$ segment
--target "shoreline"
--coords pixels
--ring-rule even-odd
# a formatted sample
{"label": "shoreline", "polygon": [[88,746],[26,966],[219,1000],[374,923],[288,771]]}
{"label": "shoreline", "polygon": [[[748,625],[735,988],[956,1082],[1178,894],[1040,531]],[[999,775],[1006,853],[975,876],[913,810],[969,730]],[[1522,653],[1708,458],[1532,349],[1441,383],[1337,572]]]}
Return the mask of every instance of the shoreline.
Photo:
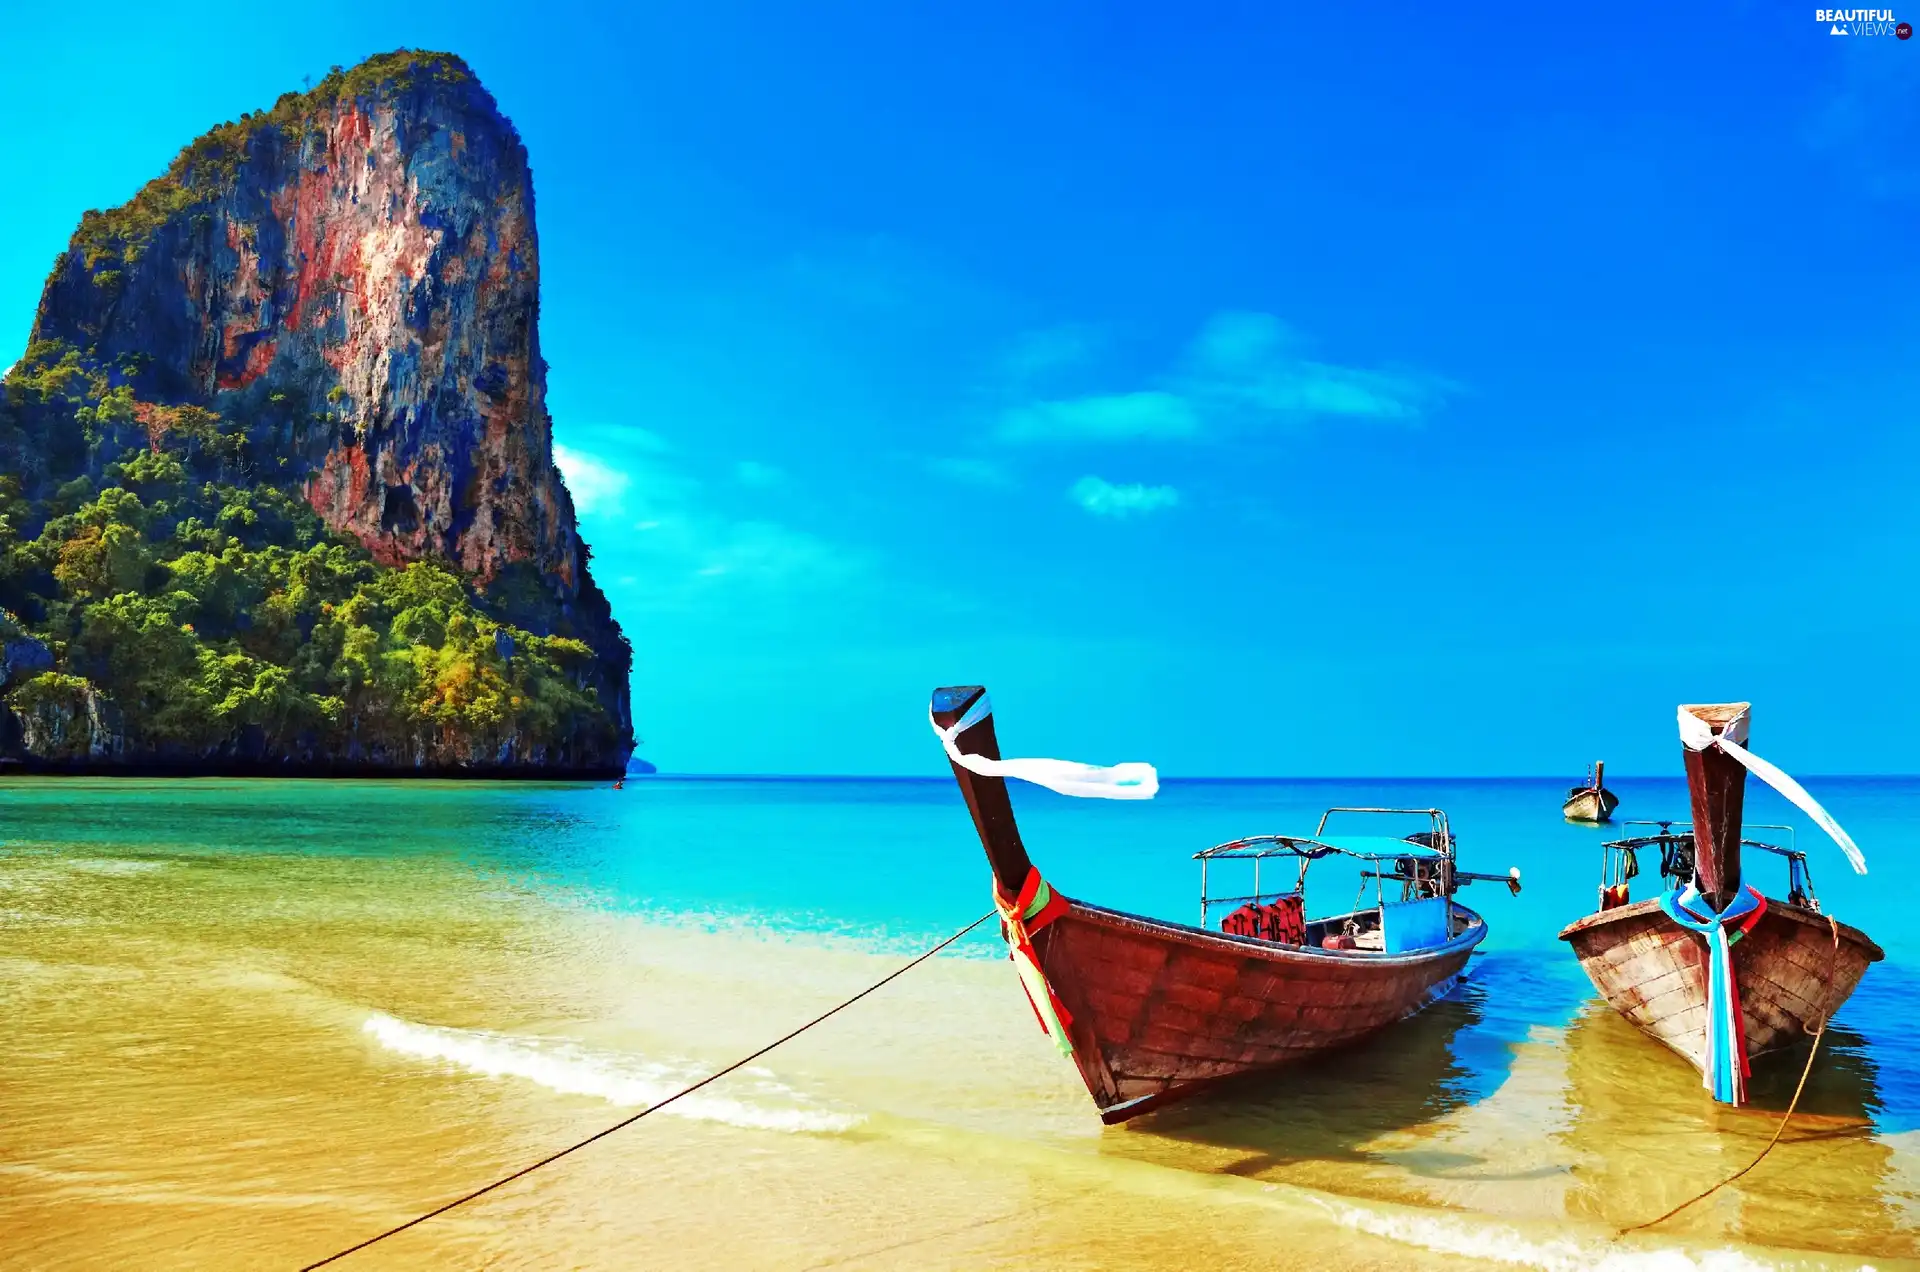
{"label": "shoreline", "polygon": [[[550,1154],[719,1069],[884,973],[981,908],[979,868],[949,807],[846,800],[758,803],[694,782],[695,798],[626,800],[581,786],[111,783],[11,783],[9,849],[0,853],[0,988],[22,1042],[0,1099],[1,1263],[297,1266]],[[1115,1128],[1101,1126],[1076,1078],[1047,1044],[997,942],[933,959],[874,998],[639,1127],[389,1245],[391,1260],[426,1268],[519,1265],[953,1269],[1021,1262],[1073,1270],[1241,1266],[1254,1251],[1274,1269],[1673,1268],[1689,1272],[1902,1266],[1916,1256],[1920,1135],[1906,1124],[1916,1090],[1903,978],[1865,984],[1824,1052],[1789,1140],[1794,1169],[1750,1175],[1739,1208],[1698,1208],[1667,1230],[1613,1244],[1614,1229],[1657,1213],[1756,1152],[1778,1114],[1723,1118],[1704,1105],[1697,1074],[1610,1012],[1592,1009],[1577,967],[1516,948],[1479,960],[1467,994],[1407,1022],[1394,1038]],[[1579,836],[1547,834],[1523,860],[1547,909],[1589,890],[1585,869],[1547,869]],[[1199,821],[1057,853],[1061,879],[1134,861],[1137,844],[1187,838]],[[794,886],[911,843],[879,889]],[[1493,839],[1531,836],[1530,799],[1497,793],[1479,814]],[[237,1206],[275,1222],[234,1224]]]}
{"label": "shoreline", "polygon": [[327,764],[245,761],[204,764],[177,762],[55,762],[0,758],[0,777],[184,779],[201,778],[252,778],[386,780],[457,780],[547,782],[607,781],[651,774],[644,771],[606,765],[586,767],[484,766],[443,765],[410,767],[347,762]]}

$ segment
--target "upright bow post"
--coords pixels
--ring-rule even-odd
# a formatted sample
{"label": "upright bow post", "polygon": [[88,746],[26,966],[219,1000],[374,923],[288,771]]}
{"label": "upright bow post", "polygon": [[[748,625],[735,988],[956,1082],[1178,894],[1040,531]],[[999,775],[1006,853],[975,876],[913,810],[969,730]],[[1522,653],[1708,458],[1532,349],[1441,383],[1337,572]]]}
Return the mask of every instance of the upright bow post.
{"label": "upright bow post", "polygon": [[1810,816],[1832,836],[1858,871],[1865,873],[1864,859],[1850,837],[1796,780],[1746,749],[1752,705],[1743,703],[1680,706],[1677,717],[1690,795],[1695,845],[1693,882],[1662,897],[1661,906],[1671,920],[1704,936],[1708,951],[1707,1016],[1702,1080],[1717,1099],[1737,1105],[1745,1102],[1745,1080],[1749,1073],[1739,971],[1733,947],[1759,924],[1767,911],[1766,899],[1755,888],[1741,888],[1741,852],[1745,779],[1749,769]]}
{"label": "upright bow post", "polygon": [[1715,911],[1723,909],[1739,894],[1741,879],[1741,849],[1744,797],[1747,768],[1718,745],[1695,746],[1703,735],[1716,742],[1723,736],[1740,745],[1746,742],[1752,707],[1747,703],[1681,706],[1680,710],[1706,727],[1682,734],[1683,756],[1690,797],[1694,840],[1695,889]]}
{"label": "upright bow post", "polygon": [[1032,865],[1018,832],[1005,781],[1010,776],[1077,798],[1150,799],[1158,790],[1157,774],[1151,765],[1139,762],[1100,766],[1048,758],[1001,758],[989,701],[982,686],[955,686],[935,690],[928,712],[975,824],[993,874],[993,896],[1010,953],[1043,1031],[1063,1054],[1074,1054],[1069,1032],[1073,1020],[1044,973],[1045,928],[1070,910],[1068,899],[1055,892]]}
{"label": "upright bow post", "polygon": [[973,819],[993,875],[993,897],[1008,950],[1040,1027],[1061,1054],[1072,1057],[1073,1047],[1069,1034],[1072,1018],[1045,976],[1041,949],[1034,943],[1045,927],[1067,910],[1067,899],[1054,892],[1034,868],[1019,835],[1004,777],[988,770],[1004,767],[985,689],[976,685],[937,689],[932,696],[929,715],[948,752],[950,764]]}
{"label": "upright bow post", "polygon": [[[1017,897],[1033,867],[1018,830],[1004,777],[984,776],[950,759],[950,766],[974,822],[999,891],[1009,897]],[[939,688],[932,694],[931,717],[940,730],[952,730],[987,694],[981,685]],[[1002,759],[991,713],[987,711],[953,737],[953,745],[962,753],[996,761]]]}

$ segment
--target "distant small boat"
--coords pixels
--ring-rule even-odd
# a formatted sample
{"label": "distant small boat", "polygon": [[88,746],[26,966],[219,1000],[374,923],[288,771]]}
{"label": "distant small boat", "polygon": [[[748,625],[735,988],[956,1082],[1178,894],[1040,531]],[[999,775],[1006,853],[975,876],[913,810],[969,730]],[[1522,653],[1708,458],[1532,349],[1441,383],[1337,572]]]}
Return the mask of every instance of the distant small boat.
{"label": "distant small boat", "polygon": [[[1017,831],[1005,777],[1020,777],[1068,794],[1121,798],[1151,797],[1158,779],[1143,763],[1102,770],[1055,760],[1002,760],[984,689],[970,686],[936,690],[930,710],[989,861],[1004,934],[1041,1028],[1075,1064],[1104,1122],[1120,1122],[1226,1078],[1271,1068],[1365,1038],[1422,1010],[1451,990],[1488,928],[1481,916],[1451,899],[1457,887],[1474,880],[1498,881],[1519,892],[1519,872],[1488,876],[1456,870],[1451,829],[1441,810],[1333,809],[1310,836],[1265,835],[1229,842],[1193,854],[1201,863],[1201,926],[1125,913],[1067,898],[1040,878]],[[1357,860],[1376,891],[1373,905],[1309,920],[1304,912],[1310,863],[1335,855]],[[1421,816],[1427,828],[1414,834],[1329,835],[1327,821],[1338,814]],[[1252,893],[1218,898],[1208,891],[1208,868],[1228,861],[1251,869]],[[1261,866],[1281,876],[1276,887],[1261,889]],[[1215,908],[1229,910],[1215,931],[1206,927]],[[1387,882],[1399,883],[1395,900],[1383,895]]]}
{"label": "distant small boat", "polygon": [[[1783,833],[1784,843],[1743,836],[1744,781],[1750,769],[1823,826],[1862,874],[1865,861],[1847,835],[1794,779],[1746,750],[1750,703],[1680,707],[1680,725],[1693,822],[1641,823],[1659,831],[1605,844],[1599,909],[1560,932],[1609,1006],[1699,1069],[1715,1100],[1741,1105],[1752,1058],[1804,1041],[1849,998],[1869,965],[1885,955],[1864,933],[1823,913],[1789,827],[1751,827]],[[1787,900],[1769,898],[1742,879],[1742,847],[1782,856],[1788,867]],[[1663,892],[1649,899],[1631,900],[1631,880],[1639,875],[1639,851],[1658,848]]]}
{"label": "distant small boat", "polygon": [[1563,815],[1570,820],[1592,823],[1604,823],[1610,819],[1619,802],[1616,796],[1603,786],[1604,762],[1597,761],[1591,768],[1587,784],[1570,788],[1563,804]]}

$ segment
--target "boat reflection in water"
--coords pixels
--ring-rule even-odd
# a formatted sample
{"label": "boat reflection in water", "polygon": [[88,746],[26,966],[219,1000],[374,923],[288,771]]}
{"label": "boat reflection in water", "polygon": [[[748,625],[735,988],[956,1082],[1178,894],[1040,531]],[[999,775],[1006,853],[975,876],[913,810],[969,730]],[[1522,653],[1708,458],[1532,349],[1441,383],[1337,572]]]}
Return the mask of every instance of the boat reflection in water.
{"label": "boat reflection in water", "polygon": [[1482,1024],[1485,989],[1469,979],[1426,1010],[1394,1027],[1391,1046],[1361,1045],[1305,1059],[1281,1070],[1250,1074],[1218,1084],[1184,1102],[1169,1105],[1101,1138],[1102,1153],[1180,1167],[1334,1188],[1354,1166],[1381,1166],[1388,1158],[1368,1146],[1382,1137],[1437,1121],[1473,1100],[1499,1077],[1465,1062],[1457,1042]]}
{"label": "boat reflection in water", "polygon": [[[1756,1068],[1743,1107],[1704,1099],[1697,1074],[1651,1047],[1633,1025],[1596,1000],[1570,1024],[1565,1036],[1568,1115],[1558,1139],[1574,1185],[1565,1192],[1567,1216],[1621,1228],[1655,1218],[1754,1161],[1778,1126],[1800,1077],[1798,1065]],[[1841,1023],[1830,1025],[1791,1122],[1761,1166],[1659,1226],[1662,1234],[1840,1253],[1870,1259],[1915,1258],[1920,1248],[1902,1214],[1892,1147],[1874,1133],[1881,1102],[1878,1071],[1864,1038]]]}

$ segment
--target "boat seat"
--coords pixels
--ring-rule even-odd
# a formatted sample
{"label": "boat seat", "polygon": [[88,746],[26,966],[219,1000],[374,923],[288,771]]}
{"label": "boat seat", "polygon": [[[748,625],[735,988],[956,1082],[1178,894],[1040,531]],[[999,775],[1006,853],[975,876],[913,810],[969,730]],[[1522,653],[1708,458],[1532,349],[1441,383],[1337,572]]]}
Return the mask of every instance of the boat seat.
{"label": "boat seat", "polygon": [[1354,936],[1355,948],[1362,950],[1383,951],[1385,946],[1385,933],[1380,929],[1375,929],[1359,933]]}

